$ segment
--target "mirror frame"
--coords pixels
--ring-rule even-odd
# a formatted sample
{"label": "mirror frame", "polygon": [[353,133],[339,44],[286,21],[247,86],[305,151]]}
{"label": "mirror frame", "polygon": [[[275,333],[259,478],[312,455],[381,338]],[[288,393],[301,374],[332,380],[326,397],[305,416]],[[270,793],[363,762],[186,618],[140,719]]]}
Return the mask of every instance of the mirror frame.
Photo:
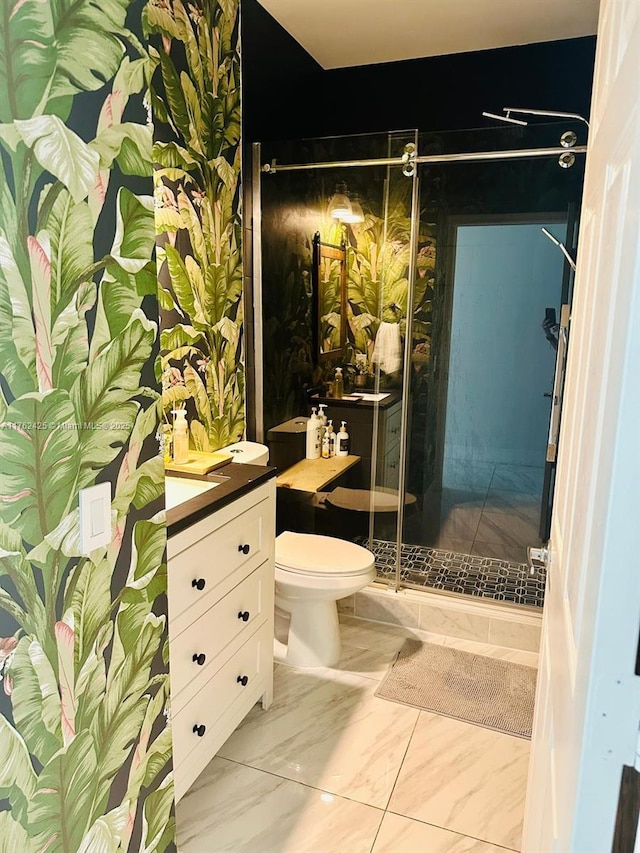
{"label": "mirror frame", "polygon": [[[313,342],[313,351],[318,363],[335,359],[344,355],[346,346],[347,334],[347,248],[344,240],[339,245],[321,242],[319,231],[314,234],[313,241],[312,270],[313,302],[312,308]],[[340,261],[341,265],[339,277],[340,295],[340,322],[339,333],[340,347],[322,353],[320,348],[321,334],[320,298],[322,282],[322,262],[327,259]]]}

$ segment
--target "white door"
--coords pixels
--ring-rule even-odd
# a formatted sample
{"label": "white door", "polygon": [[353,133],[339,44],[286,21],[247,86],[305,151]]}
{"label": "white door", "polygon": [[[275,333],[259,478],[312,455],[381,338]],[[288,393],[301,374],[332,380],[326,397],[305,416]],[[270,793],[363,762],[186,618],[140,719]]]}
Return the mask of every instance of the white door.
{"label": "white door", "polygon": [[593,101],[580,234],[551,535],[549,577],[544,615],[536,708],[522,853],[610,853],[622,767],[634,763],[640,713],[640,679],[634,674],[640,619],[640,4],[637,0],[601,0]]}

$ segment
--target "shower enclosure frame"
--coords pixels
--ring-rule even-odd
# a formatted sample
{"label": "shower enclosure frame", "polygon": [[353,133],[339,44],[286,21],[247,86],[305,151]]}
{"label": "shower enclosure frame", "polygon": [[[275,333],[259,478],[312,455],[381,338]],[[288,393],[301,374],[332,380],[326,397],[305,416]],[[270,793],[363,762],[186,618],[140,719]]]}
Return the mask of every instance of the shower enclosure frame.
{"label": "shower enclosure frame", "polygon": [[[587,154],[588,145],[575,145],[568,149],[563,146],[427,155],[418,154],[418,133],[415,129],[413,148],[406,146],[404,155],[399,157],[367,158],[355,160],[321,161],[303,164],[279,164],[274,159],[269,165],[261,162],[261,142],[251,143],[250,179],[244,196],[245,214],[243,229],[245,243],[251,245],[251,273],[245,277],[243,296],[245,315],[251,317],[251,328],[246,340],[253,352],[251,381],[247,385],[247,436],[262,443],[265,439],[261,402],[264,385],[264,366],[262,320],[262,290],[261,181],[285,171],[301,171],[364,167],[403,167],[405,176],[412,181],[411,208],[410,256],[416,258],[420,212],[419,182],[417,165],[478,162],[540,158],[565,156],[568,150],[576,154]],[[404,588],[425,591],[423,586],[401,581],[402,543],[409,412],[410,362],[413,316],[408,308],[404,344],[397,523],[396,528],[396,562],[393,580],[384,578],[384,585],[395,593]],[[415,291],[416,264],[410,263],[406,306],[413,306]],[[372,494],[369,522],[369,540],[373,537],[374,519]],[[377,435],[378,407],[374,408],[373,437],[375,443]],[[374,446],[372,453],[372,484],[375,484],[376,455]],[[380,369],[375,372],[375,393],[379,392]]]}

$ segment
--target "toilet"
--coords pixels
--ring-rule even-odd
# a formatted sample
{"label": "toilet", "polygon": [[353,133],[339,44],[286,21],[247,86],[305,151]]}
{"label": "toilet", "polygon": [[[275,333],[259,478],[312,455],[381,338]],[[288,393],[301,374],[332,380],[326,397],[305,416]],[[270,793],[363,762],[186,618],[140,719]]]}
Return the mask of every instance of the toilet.
{"label": "toilet", "polygon": [[[334,666],[339,660],[342,652],[337,609],[337,601],[362,589],[376,578],[375,556],[364,547],[331,536],[284,531],[275,538],[275,590],[276,608],[289,614],[290,621],[284,662],[292,666],[307,667]],[[224,448],[233,454],[233,462],[267,465],[270,449],[256,442],[242,441]]]}
{"label": "toilet", "polygon": [[269,448],[259,443],[245,440],[227,446],[222,449],[232,454],[232,462],[247,464],[263,465],[267,466],[269,457]]}
{"label": "toilet", "polygon": [[333,666],[340,660],[341,644],[336,601],[362,589],[376,578],[374,554],[354,543],[328,536],[284,531],[275,540],[275,583],[276,605],[290,614],[290,622],[285,663],[293,666],[306,667]]}

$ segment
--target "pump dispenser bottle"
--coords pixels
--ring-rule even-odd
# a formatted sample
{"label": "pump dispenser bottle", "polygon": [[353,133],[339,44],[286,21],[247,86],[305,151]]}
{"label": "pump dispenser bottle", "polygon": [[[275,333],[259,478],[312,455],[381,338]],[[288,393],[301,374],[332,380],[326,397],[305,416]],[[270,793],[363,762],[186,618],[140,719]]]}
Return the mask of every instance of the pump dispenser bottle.
{"label": "pump dispenser bottle", "polygon": [[326,430],[326,434],[328,437],[328,441],[329,457],[332,457],[336,455],[336,435],[333,428],[332,420],[329,418],[328,423]]}
{"label": "pump dispenser bottle", "polygon": [[342,421],[340,430],[337,435],[336,444],[336,456],[349,456],[349,435],[346,430],[346,421]]}
{"label": "pump dispenser bottle", "polygon": [[176,409],[171,411],[175,415],[175,420],[173,430],[173,461],[178,464],[183,464],[189,461],[189,432],[185,409]]}
{"label": "pump dispenser bottle", "polygon": [[338,367],[335,372],[334,389],[334,394],[336,398],[342,398],[344,393],[344,381],[342,373],[342,368]]}
{"label": "pump dispenser bottle", "polygon": [[318,407],[318,416],[320,428],[320,442],[322,443],[326,429],[327,425],[327,416],[325,410],[327,408],[326,404],[321,403]]}
{"label": "pump dispenser bottle", "polygon": [[306,459],[316,459],[320,458],[321,452],[321,439],[320,437],[321,423],[316,413],[315,406],[312,410],[312,414],[308,420],[306,434]]}
{"label": "pump dispenser bottle", "polygon": [[329,459],[331,455],[330,450],[330,434],[327,428],[324,434],[322,441],[322,459]]}

